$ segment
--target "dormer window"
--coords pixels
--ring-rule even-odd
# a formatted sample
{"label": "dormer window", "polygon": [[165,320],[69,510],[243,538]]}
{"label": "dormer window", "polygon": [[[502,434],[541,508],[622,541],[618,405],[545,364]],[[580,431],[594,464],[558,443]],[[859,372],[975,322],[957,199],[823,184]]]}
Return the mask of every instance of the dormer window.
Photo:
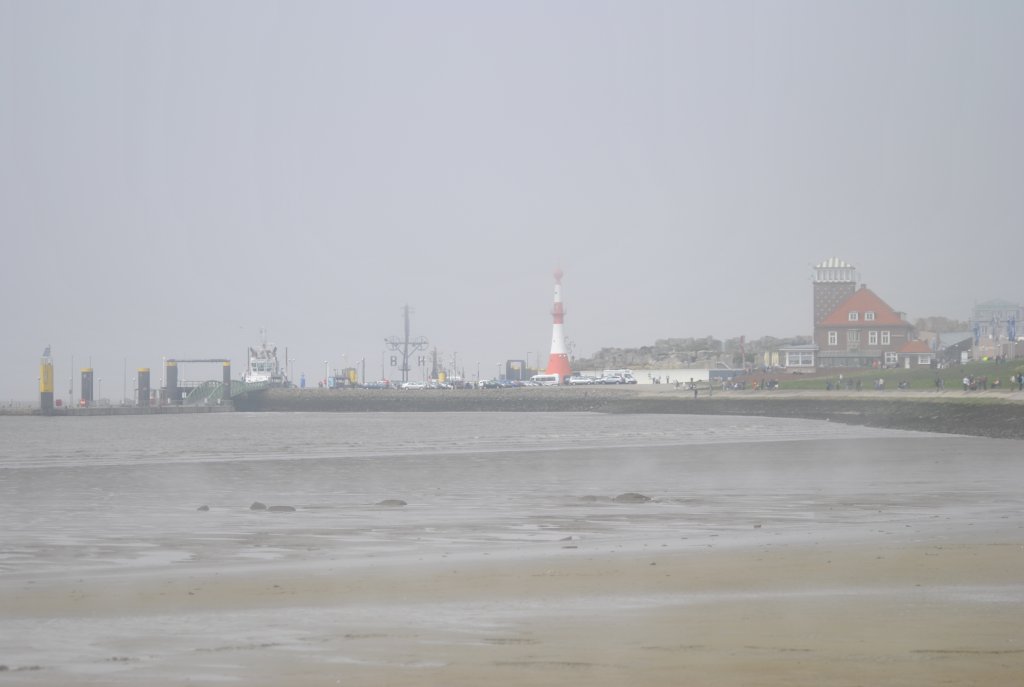
{"label": "dormer window", "polygon": [[851,321],[858,321],[859,317],[859,313],[856,311],[851,311],[848,315],[848,320]]}
{"label": "dormer window", "polygon": [[875,319],[875,315],[874,311],[867,311],[866,310],[864,319],[867,321],[874,321]]}

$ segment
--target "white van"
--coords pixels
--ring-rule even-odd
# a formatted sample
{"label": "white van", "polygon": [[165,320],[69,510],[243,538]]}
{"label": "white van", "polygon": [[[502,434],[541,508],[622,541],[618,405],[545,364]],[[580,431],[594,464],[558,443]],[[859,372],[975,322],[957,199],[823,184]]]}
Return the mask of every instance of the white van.
{"label": "white van", "polygon": [[531,381],[542,386],[558,386],[561,382],[561,376],[556,373],[554,374],[539,374],[531,376]]}
{"label": "white van", "polygon": [[[616,377],[620,379],[618,383],[627,384],[636,384],[638,383],[631,369],[617,369],[613,370],[603,370],[603,378],[607,380],[610,378]],[[613,381],[607,381],[604,383],[617,383]]]}

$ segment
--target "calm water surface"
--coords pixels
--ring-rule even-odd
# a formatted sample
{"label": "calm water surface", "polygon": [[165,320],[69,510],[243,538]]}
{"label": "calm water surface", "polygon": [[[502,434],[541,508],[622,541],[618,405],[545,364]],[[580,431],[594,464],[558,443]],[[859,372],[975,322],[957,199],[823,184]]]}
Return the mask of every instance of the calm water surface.
{"label": "calm water surface", "polygon": [[[755,418],[572,413],[238,414],[64,418],[0,418],[0,493],[6,512],[0,556],[0,575],[73,574],[76,570],[109,571],[169,565],[242,565],[281,560],[359,565],[374,557],[442,555],[484,551],[498,555],[528,555],[531,545],[566,541],[602,547],[645,546],[684,539],[695,546],[747,543],[759,526],[770,526],[773,536],[798,540],[808,524],[833,523],[837,536],[912,518],[921,526],[894,536],[934,536],[925,529],[982,516],[998,518],[1021,508],[1016,442],[879,430],[820,422]],[[297,508],[295,513],[252,512],[248,507],[254,501]],[[634,491],[653,498],[651,503],[620,503],[612,497]],[[404,508],[376,505],[385,499],[403,499]]]}

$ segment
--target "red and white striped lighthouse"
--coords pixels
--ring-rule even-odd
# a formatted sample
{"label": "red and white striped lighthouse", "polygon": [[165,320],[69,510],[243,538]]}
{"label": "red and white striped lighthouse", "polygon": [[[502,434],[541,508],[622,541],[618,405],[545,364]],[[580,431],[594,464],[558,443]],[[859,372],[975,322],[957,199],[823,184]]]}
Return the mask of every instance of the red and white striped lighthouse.
{"label": "red and white striped lighthouse", "polygon": [[554,273],[555,284],[554,291],[552,345],[548,364],[545,370],[546,374],[558,374],[563,382],[572,374],[566,346],[566,338],[564,334],[564,312],[561,291],[561,279],[563,275],[561,269],[557,268]]}

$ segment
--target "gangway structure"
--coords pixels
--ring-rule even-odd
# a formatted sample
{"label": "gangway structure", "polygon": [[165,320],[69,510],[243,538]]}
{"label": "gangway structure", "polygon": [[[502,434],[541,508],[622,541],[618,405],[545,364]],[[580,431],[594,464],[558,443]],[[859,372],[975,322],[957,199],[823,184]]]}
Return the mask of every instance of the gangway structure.
{"label": "gangway structure", "polygon": [[[218,383],[219,397],[222,400],[231,398],[232,381],[231,376],[231,364],[229,359],[221,358],[204,358],[202,359],[165,359],[165,376],[166,384],[165,391],[167,402],[173,405],[181,405],[185,400],[184,391],[187,387],[179,386],[178,379],[178,363],[189,363],[222,364],[222,380]],[[188,393],[188,402],[191,403],[197,389],[206,388],[205,384],[201,384]],[[209,395],[205,395],[200,402],[209,401]]]}
{"label": "gangway structure", "polygon": [[222,381],[210,380],[186,387],[181,387],[189,392],[183,396],[182,405],[213,405],[220,404],[227,400],[231,400],[244,394],[269,388],[274,385],[270,381],[256,382],[232,381],[229,392],[225,395],[225,386]]}

